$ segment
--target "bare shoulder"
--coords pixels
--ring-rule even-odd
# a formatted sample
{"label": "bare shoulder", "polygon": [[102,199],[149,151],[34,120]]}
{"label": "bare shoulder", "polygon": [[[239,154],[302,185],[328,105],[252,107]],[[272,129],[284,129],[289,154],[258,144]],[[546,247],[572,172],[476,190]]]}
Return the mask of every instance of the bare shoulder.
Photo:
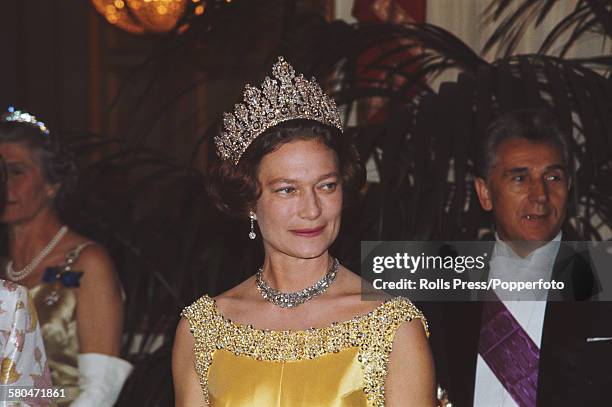
{"label": "bare shoulder", "polygon": [[402,323],[397,329],[394,341],[394,347],[400,347],[403,349],[409,348],[415,350],[426,348],[428,349],[428,341],[426,332],[422,321],[418,318],[412,318]]}
{"label": "bare shoulder", "polygon": [[391,299],[393,297],[380,290],[375,289],[371,283],[354,272],[343,266],[341,266],[338,276],[338,285],[340,285],[345,292],[359,293],[365,298],[383,301]]}
{"label": "bare shoulder", "polygon": [[354,315],[361,315],[378,309],[382,312],[392,312],[401,320],[406,321],[399,325],[396,331],[396,340],[403,344],[399,346],[422,340],[427,341],[427,322],[421,311],[407,299],[402,297],[395,297],[373,287],[371,283],[344,267],[338,277],[338,285],[336,289],[338,293],[338,309],[346,309]]}
{"label": "bare shoulder", "polygon": [[252,289],[255,285],[255,276],[251,276],[239,284],[220,294],[212,298],[217,301],[222,301],[234,299],[238,299],[250,296]]}
{"label": "bare shoulder", "polygon": [[81,247],[74,267],[83,269],[88,276],[101,274],[104,275],[114,274],[115,269],[114,264],[106,248],[99,244],[90,240],[84,240],[70,250],[73,250],[80,246]]}
{"label": "bare shoulder", "polygon": [[103,266],[108,266],[114,268],[113,263],[109,254],[107,250],[102,246],[96,243],[93,243],[82,249],[78,261],[82,264],[96,265]]}
{"label": "bare shoulder", "polygon": [[389,358],[388,376],[386,382],[386,404],[390,406],[436,406],[434,397],[435,375],[433,361],[424,326],[416,317],[402,323],[397,329],[393,340],[392,351]]}
{"label": "bare shoulder", "polygon": [[175,393],[175,406],[206,405],[195,368],[195,352],[194,354],[195,341],[194,337],[190,331],[189,323],[185,317],[181,318],[177,327],[173,346],[172,357],[172,371]]}
{"label": "bare shoulder", "polygon": [[63,239],[61,244],[58,248],[58,252],[65,253],[74,253],[74,251],[78,249],[78,257],[75,266],[111,266],[112,269],[112,262],[107,250],[100,244],[89,238],[74,231],[70,230]]}
{"label": "bare shoulder", "polygon": [[187,318],[183,316],[180,319],[176,329],[173,345],[172,354],[172,368],[174,377],[181,376],[185,374],[189,369],[185,369],[186,366],[193,366],[195,359],[194,351],[195,343],[195,338],[191,330],[190,324]]}
{"label": "bare shoulder", "polygon": [[71,229],[70,228],[64,237],[61,242],[60,247],[66,251],[70,250],[82,245],[89,243],[94,243],[94,240]]}
{"label": "bare shoulder", "polygon": [[86,237],[74,233],[69,242],[70,244],[68,252],[79,248],[78,256],[72,268],[74,271],[83,272],[80,282],[80,288],[79,292],[93,290],[110,294],[114,297],[120,292],[120,287],[118,278],[114,264],[106,248]]}
{"label": "bare shoulder", "polygon": [[241,314],[244,308],[249,308],[247,304],[261,299],[254,294],[257,294],[256,290],[251,289],[255,286],[255,277],[250,277],[241,283],[224,292],[213,298],[215,305],[220,312],[225,315],[230,315]]}
{"label": "bare shoulder", "polygon": [[179,350],[183,350],[182,347],[188,344],[187,348],[189,348],[190,352],[193,351],[193,346],[188,346],[194,344],[194,338],[190,327],[189,322],[186,317],[181,317],[177,326],[174,345],[175,349],[176,349],[178,345]]}
{"label": "bare shoulder", "polygon": [[369,282],[350,270],[342,266],[338,275],[337,280],[336,287],[331,290],[337,297],[342,298],[342,302],[347,306],[354,309],[353,311],[354,315],[366,313],[372,311],[378,307],[384,302],[394,298],[381,290],[375,290]]}
{"label": "bare shoulder", "polygon": [[[178,366],[184,366],[184,362],[189,362],[194,359],[193,354],[195,343],[194,337],[190,331],[189,321],[183,316],[179,321],[176,331],[173,345],[172,356],[172,367],[175,376],[177,375],[174,371]],[[187,365],[187,367],[190,363],[185,364]]]}

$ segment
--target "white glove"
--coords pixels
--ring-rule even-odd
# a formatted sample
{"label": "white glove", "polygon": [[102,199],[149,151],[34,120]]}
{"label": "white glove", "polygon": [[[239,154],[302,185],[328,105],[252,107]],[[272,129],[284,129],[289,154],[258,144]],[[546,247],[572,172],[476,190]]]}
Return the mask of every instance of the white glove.
{"label": "white glove", "polygon": [[118,398],[124,383],[127,379],[133,368],[130,363],[117,357],[95,353],[78,354],[78,364],[80,380],[80,386],[81,392],[75,401],[71,403],[71,407],[112,407]]}

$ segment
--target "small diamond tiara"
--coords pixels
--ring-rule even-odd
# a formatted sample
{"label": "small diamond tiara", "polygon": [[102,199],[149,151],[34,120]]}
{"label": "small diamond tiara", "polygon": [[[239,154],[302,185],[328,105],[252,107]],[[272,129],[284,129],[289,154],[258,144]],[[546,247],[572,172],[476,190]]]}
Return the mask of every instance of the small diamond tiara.
{"label": "small diamond tiara", "polygon": [[15,108],[9,105],[8,112],[3,114],[0,118],[0,122],[16,122],[28,124],[36,127],[45,135],[49,135],[49,131],[44,122],[37,120],[35,116],[27,112],[19,110],[15,110]]}
{"label": "small diamond tiara", "polygon": [[223,114],[223,129],[220,135],[214,137],[219,157],[224,160],[230,160],[237,165],[246,148],[261,134],[268,129],[282,122],[295,119],[310,119],[342,130],[340,114],[335,102],[324,93],[314,78],[309,81],[305,79],[303,75],[296,76],[293,67],[280,56],[272,69],[272,78],[266,77],[259,89],[246,84],[243,94],[243,103],[236,103],[233,112]]}

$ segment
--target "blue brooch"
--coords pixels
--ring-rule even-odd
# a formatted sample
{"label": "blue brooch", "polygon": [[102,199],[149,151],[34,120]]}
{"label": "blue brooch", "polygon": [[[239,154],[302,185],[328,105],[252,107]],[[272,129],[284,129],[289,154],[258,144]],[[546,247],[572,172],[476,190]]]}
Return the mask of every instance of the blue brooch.
{"label": "blue brooch", "polygon": [[66,270],[66,267],[48,267],[45,271],[42,280],[47,283],[51,283],[58,282],[65,287],[72,288],[77,288],[81,285],[79,281],[83,274],[83,272],[77,271],[70,271]]}

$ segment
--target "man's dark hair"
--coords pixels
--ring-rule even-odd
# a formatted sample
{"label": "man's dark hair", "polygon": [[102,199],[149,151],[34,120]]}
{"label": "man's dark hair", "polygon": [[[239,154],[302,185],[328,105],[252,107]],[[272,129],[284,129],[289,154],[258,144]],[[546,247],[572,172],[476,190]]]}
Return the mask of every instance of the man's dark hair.
{"label": "man's dark hair", "polygon": [[544,143],[554,145],[559,151],[569,178],[572,173],[572,165],[570,157],[568,137],[559,127],[553,115],[545,109],[524,109],[509,112],[501,115],[489,125],[485,132],[484,140],[478,158],[477,168],[478,176],[487,179],[495,163],[498,146],[504,141],[513,138],[521,138],[537,143]]}

